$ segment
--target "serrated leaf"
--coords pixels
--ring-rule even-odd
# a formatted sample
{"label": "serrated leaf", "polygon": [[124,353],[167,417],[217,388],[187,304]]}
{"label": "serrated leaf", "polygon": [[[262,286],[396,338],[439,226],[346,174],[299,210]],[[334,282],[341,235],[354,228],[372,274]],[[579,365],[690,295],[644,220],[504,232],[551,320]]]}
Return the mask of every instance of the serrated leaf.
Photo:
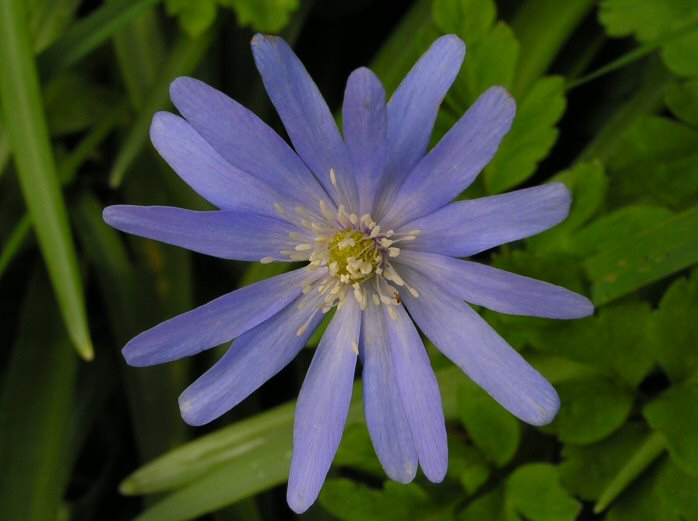
{"label": "serrated leaf", "polygon": [[698,410],[695,405],[698,401],[698,382],[690,381],[671,388],[657,399],[646,406],[643,410],[643,414],[652,428],[665,436],[670,454],[675,464],[685,472],[693,476],[698,476],[698,438],[694,435],[698,430]]}
{"label": "serrated leaf", "polygon": [[520,514],[524,519],[532,521],[574,521],[582,506],[560,485],[557,468],[551,464],[538,463],[521,466],[511,474],[506,483],[506,500],[508,508]]}
{"label": "serrated leaf", "polygon": [[644,325],[650,321],[651,313],[649,305],[644,302],[629,302],[601,309],[596,316],[578,320],[561,322],[548,328],[540,330],[534,341],[534,346],[541,351],[552,353],[596,367],[614,379],[620,378],[630,386],[637,386],[653,367],[654,359],[648,346],[646,331]]}
{"label": "serrated leaf", "polygon": [[486,482],[492,473],[492,469],[481,452],[471,445],[467,444],[459,437],[453,435],[449,437],[449,464],[447,474],[449,478],[459,480],[467,493],[472,494],[481,488]]}
{"label": "serrated leaf", "polygon": [[346,479],[331,479],[326,482],[320,495],[320,503],[334,516],[343,521],[417,521],[425,519],[434,520],[451,518],[449,506],[435,502],[416,484],[403,485],[390,481],[386,481],[382,490],[372,489],[362,484]]}
{"label": "serrated leaf", "polygon": [[563,461],[559,468],[561,482],[566,489],[586,500],[596,500],[614,477],[618,471],[640,446],[647,435],[648,431],[646,427],[639,423],[628,423],[618,431],[602,441],[586,445],[578,445],[568,444],[563,447],[562,452]]}
{"label": "serrated leaf", "polygon": [[696,340],[698,336],[698,284],[698,271],[694,271],[690,279],[682,278],[673,283],[664,295],[657,309],[654,313],[648,325],[648,344],[654,355],[661,366],[675,383],[683,381],[698,371],[698,349],[696,349]]}
{"label": "serrated leaf", "polygon": [[573,242],[573,249],[580,255],[587,258],[602,252],[614,249],[620,243],[624,242],[628,238],[639,234],[658,223],[673,216],[671,211],[661,206],[639,205],[629,205],[597,219],[574,235]]}
{"label": "serrated leaf", "polygon": [[497,15],[496,6],[493,0],[435,0],[432,7],[432,17],[437,27],[446,34],[452,33],[457,35],[469,45],[484,36],[494,23]]}
{"label": "serrated leaf", "polygon": [[459,416],[474,444],[493,462],[498,466],[502,466],[510,461],[518,449],[520,434],[520,422],[500,406],[480,388],[471,384],[465,383],[459,387],[457,400]]}
{"label": "serrated leaf", "polygon": [[639,119],[624,132],[608,162],[608,169],[611,179],[610,194],[609,198],[614,205],[643,202],[656,203],[674,208],[682,208],[694,202],[698,193],[698,131],[678,122],[655,116],[646,116]]}
{"label": "serrated leaf", "polygon": [[555,125],[564,112],[566,105],[564,93],[564,82],[562,78],[550,76],[537,80],[518,102],[517,114],[510,132],[503,140],[497,153],[484,172],[485,184],[489,193],[500,193],[519,185],[532,175],[539,161],[546,156],[557,139],[558,133]]}
{"label": "serrated leaf", "polygon": [[289,24],[291,15],[299,7],[299,0],[218,0],[220,5],[234,9],[237,15],[240,26],[249,26],[258,31],[269,32],[279,32]]}
{"label": "serrated leaf", "polygon": [[[676,74],[689,76],[698,73],[698,27],[693,27],[698,17],[698,6],[691,0],[644,0],[640,3],[630,0],[604,0],[601,4],[599,18],[609,35],[619,37],[634,34],[639,41],[644,43],[662,38],[667,42],[662,45],[662,57],[669,69]],[[671,34],[680,34],[675,38],[671,38]]]}
{"label": "serrated leaf", "polygon": [[556,433],[561,440],[567,443],[586,444],[601,440],[617,430],[627,419],[632,408],[634,397],[628,390],[605,378],[592,378],[561,382],[555,386],[560,396],[561,404],[560,410],[553,423],[543,428],[544,431]]}
{"label": "serrated leaf", "polygon": [[505,515],[503,511],[504,499],[504,492],[502,487],[499,487],[473,500],[458,517],[458,521],[502,521]]}
{"label": "serrated leaf", "polygon": [[545,252],[556,249],[577,250],[577,234],[571,234],[591,219],[600,208],[605,199],[609,181],[604,171],[602,163],[598,161],[576,163],[574,167],[555,176],[554,181],[563,182],[572,193],[572,204],[569,216],[560,224],[545,232],[527,239],[526,243],[528,247],[539,252]]}
{"label": "serrated leaf", "polygon": [[693,79],[680,83],[670,83],[665,90],[665,102],[669,108],[677,117],[694,126],[698,126],[698,79]]}
{"label": "serrated leaf", "polygon": [[592,299],[596,305],[604,304],[698,262],[698,236],[695,232],[698,227],[698,205],[688,210],[660,222],[638,234],[631,236],[620,242],[612,249],[603,252],[593,257],[584,263],[585,270],[592,281]]}
{"label": "serrated leaf", "polygon": [[510,27],[504,23],[500,22],[489,31],[478,39],[473,41],[465,40],[468,44],[468,55],[457,78],[446,97],[445,103],[459,115],[465,112],[487,88],[497,85],[510,88],[515,74],[519,50],[519,46]]}
{"label": "serrated leaf", "polygon": [[209,28],[211,27],[216,18],[217,6],[216,0],[198,0],[193,2],[188,0],[166,0],[166,6],[168,14],[172,16],[177,16],[180,24],[187,34],[193,37],[199,36]]}

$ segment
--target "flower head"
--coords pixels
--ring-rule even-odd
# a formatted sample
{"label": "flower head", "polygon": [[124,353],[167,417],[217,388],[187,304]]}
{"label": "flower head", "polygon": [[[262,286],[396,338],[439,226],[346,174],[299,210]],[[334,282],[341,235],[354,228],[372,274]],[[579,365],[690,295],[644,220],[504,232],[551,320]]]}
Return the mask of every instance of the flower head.
{"label": "flower head", "polygon": [[253,54],[267,90],[285,126],[294,149],[252,113],[223,94],[192,78],[178,78],[171,86],[171,98],[183,117],[159,112],[152,121],[151,138],[158,151],[187,184],[221,210],[203,213],[168,207],[111,206],[104,211],[104,220],[118,229],[222,258],[267,262],[306,262],[304,267],[237,290],[136,336],[122,351],[129,365],[144,366],[180,359],[235,338],[224,357],[180,395],[182,417],[193,426],[208,423],[235,406],[294,358],[330,309],[337,308],[316,352],[299,395],[294,427],[294,449],[288,488],[289,506],[301,513],[315,501],[340,441],[349,405],[357,356],[362,363],[365,417],[375,450],[388,476],[409,483],[420,465],[428,479],[441,482],[447,469],[446,433],[438,386],[416,325],[449,358],[512,414],[535,426],[550,422],[560,406],[554,388],[463,301],[506,313],[555,318],[578,318],[594,312],[590,301],[563,288],[459,259],[542,231],[562,221],[568,214],[571,194],[559,183],[480,199],[453,202],[492,158],[514,119],[515,101],[499,86],[486,91],[435,147],[426,152],[439,106],[456,75],[466,52],[463,41],[452,35],[439,38],[409,72],[387,104],[380,80],[366,67],[354,71],[348,79],[343,106],[343,138],[317,88],[289,46],[281,38],[258,35],[252,41]]}

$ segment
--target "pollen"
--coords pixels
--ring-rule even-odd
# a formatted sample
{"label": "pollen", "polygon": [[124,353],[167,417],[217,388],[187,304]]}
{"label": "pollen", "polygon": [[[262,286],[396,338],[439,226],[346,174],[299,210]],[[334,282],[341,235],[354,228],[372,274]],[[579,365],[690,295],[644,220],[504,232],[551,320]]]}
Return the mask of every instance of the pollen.
{"label": "pollen", "polygon": [[329,259],[328,265],[333,275],[342,281],[358,283],[368,279],[380,269],[382,261],[382,257],[379,247],[373,239],[359,230],[353,229],[345,229],[336,233],[330,240],[327,247]]}

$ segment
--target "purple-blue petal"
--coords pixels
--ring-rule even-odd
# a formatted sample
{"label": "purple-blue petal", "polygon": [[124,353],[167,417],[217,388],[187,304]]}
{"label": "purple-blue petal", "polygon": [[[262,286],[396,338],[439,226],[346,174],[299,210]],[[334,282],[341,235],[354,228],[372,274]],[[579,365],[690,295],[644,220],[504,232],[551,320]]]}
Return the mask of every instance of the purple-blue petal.
{"label": "purple-blue petal", "polygon": [[332,319],[316,351],[299,395],[295,413],[293,452],[288,484],[287,501],[292,510],[299,514],[307,510],[317,498],[340,442],[347,416],[351,397],[361,321],[361,310],[354,299],[348,298]]}
{"label": "purple-blue petal", "polygon": [[387,151],[387,112],[385,102],[385,91],[379,79],[368,68],[361,68],[356,70],[349,76],[345,92],[342,113],[344,136],[350,156],[359,198],[359,215],[371,212],[385,164]]}
{"label": "purple-blue petal", "polygon": [[401,276],[420,293],[418,299],[405,292],[403,298],[411,315],[425,335],[435,344],[437,348],[506,409],[521,420],[533,425],[544,425],[551,422],[559,409],[559,397],[548,381],[536,370],[527,363],[521,355],[507,344],[481,317],[460,300],[444,292],[431,280],[411,269],[402,266]]}
{"label": "purple-blue petal", "polygon": [[183,392],[179,399],[180,410],[183,418],[189,425],[203,425],[217,418],[238,404],[289,363],[304,346],[323,318],[315,305],[317,300],[315,296],[308,295],[300,297],[274,316],[239,337],[233,343],[221,359]]}
{"label": "purple-blue petal", "polygon": [[503,313],[559,319],[570,319],[586,317],[593,314],[594,308],[592,303],[585,297],[559,286],[538,280],[518,275],[489,266],[434,254],[404,250],[395,262],[413,268],[438,284],[445,291],[462,300]]}
{"label": "purple-blue petal", "polygon": [[[387,327],[397,384],[420,464],[427,478],[433,482],[441,482],[445,476],[448,464],[447,438],[440,394],[437,382],[419,334],[403,306],[398,306],[395,319],[389,317],[383,321]],[[385,306],[380,306],[386,314]]]}
{"label": "purple-blue petal", "polygon": [[[356,211],[357,203],[356,189],[350,170],[347,150],[331,113],[317,87],[296,55],[284,40],[278,37],[258,34],[252,39],[252,50],[256,64],[268,93],[284,125],[297,153],[336,202],[344,203],[352,211]],[[338,188],[334,188],[330,175],[331,168],[335,172]]]}
{"label": "purple-blue petal", "polygon": [[366,422],[374,449],[387,475],[392,479],[401,483],[409,483],[415,478],[418,464],[417,454],[397,384],[388,335],[382,310],[370,304],[363,313],[361,350],[363,365],[363,397]]}
{"label": "purple-blue petal", "polygon": [[197,252],[222,258],[247,261],[258,261],[265,257],[289,261],[279,252],[293,247],[289,234],[295,232],[300,234],[300,229],[285,221],[271,217],[244,212],[226,211],[211,211],[201,212],[171,207],[149,206],[118,205],[107,207],[103,212],[103,218],[111,226],[121,231],[171,244]]}
{"label": "purple-blue petal", "polygon": [[456,35],[446,35],[436,40],[408,73],[391,97],[388,106],[388,131],[389,157],[386,169],[386,177],[380,200],[382,205],[388,204],[411,170],[423,157],[428,146],[439,108],[448,90],[455,79],[465,56],[465,45]]}
{"label": "purple-blue petal", "polygon": [[537,187],[520,190],[505,194],[470,200],[454,202],[426,216],[405,224],[400,231],[421,230],[414,241],[402,243],[403,247],[415,250],[432,252],[455,257],[470,256],[497,246],[534,235],[550,228],[564,220],[569,213],[571,198],[569,190],[561,182]]}
{"label": "purple-blue petal", "polygon": [[184,117],[215,150],[224,159],[233,166],[294,199],[312,201],[314,207],[321,198],[331,203],[330,198],[301,160],[284,140],[258,117],[252,112],[221,92],[196,79],[185,77],[179,77],[170,85],[170,93],[173,103]]}
{"label": "purple-blue petal", "polygon": [[230,164],[183,118],[167,112],[159,112],[153,118],[150,133],[153,144],[160,154],[180,177],[200,195],[217,207],[229,210],[245,210],[267,215],[277,215],[274,203],[293,208],[295,204],[282,193]]}
{"label": "purple-blue petal", "polygon": [[511,127],[516,109],[515,102],[505,89],[498,87],[492,87],[482,94],[466,113],[449,131],[433,149],[421,160],[408,176],[386,214],[385,221],[392,229],[410,220],[426,215],[447,204],[468,187],[495,154],[501,141]]}
{"label": "purple-blue petal", "polygon": [[301,294],[304,284],[313,278],[313,274],[305,267],[239,289],[188,312],[182,314],[164,322],[136,336],[123,348],[122,353],[128,363],[133,366],[148,366],[171,361],[192,355],[235,338],[268,319],[286,306]]}

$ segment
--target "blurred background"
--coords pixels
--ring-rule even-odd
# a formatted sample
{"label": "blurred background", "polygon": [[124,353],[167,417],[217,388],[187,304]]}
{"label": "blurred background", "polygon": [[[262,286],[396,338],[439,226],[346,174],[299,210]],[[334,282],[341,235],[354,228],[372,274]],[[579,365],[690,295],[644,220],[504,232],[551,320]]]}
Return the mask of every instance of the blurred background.
{"label": "blurred background", "polygon": [[698,4],[693,0],[352,0],[0,0],[0,394],[0,519],[4,521],[105,520],[173,521],[285,520],[295,518],[285,503],[294,403],[318,338],[290,365],[239,406],[205,428],[188,428],[178,414],[177,395],[220,356],[227,345],[180,362],[149,368],[130,368],[119,351],[137,333],[234,289],[278,273],[285,267],[223,261],[119,233],[102,223],[102,208],[121,203],[209,209],[160,159],[149,142],[148,129],[154,112],[171,109],[167,87],[176,76],[193,75],[237,99],[285,136],[252,62],[249,41],[256,31],[282,35],[296,50],[333,110],[340,108],[346,79],[354,68],[368,64],[390,92],[437,36],[456,32],[468,45],[466,61],[441,110],[432,142],[436,142],[488,85],[506,85],[518,102],[518,117],[495,158],[463,198],[499,193],[555,180],[565,182],[575,195],[571,215],[563,224],[543,234],[478,256],[476,260],[568,287],[590,297],[598,308],[594,317],[569,323],[484,313],[485,318],[557,387],[563,405],[552,425],[536,429],[513,418],[428,345],[441,387],[449,436],[449,473],[443,485],[429,484],[421,475],[410,486],[388,482],[373,452],[363,419],[358,380],[343,441],[318,503],[300,518],[311,520],[552,521],[698,521],[698,277],[693,266],[698,262]]}

